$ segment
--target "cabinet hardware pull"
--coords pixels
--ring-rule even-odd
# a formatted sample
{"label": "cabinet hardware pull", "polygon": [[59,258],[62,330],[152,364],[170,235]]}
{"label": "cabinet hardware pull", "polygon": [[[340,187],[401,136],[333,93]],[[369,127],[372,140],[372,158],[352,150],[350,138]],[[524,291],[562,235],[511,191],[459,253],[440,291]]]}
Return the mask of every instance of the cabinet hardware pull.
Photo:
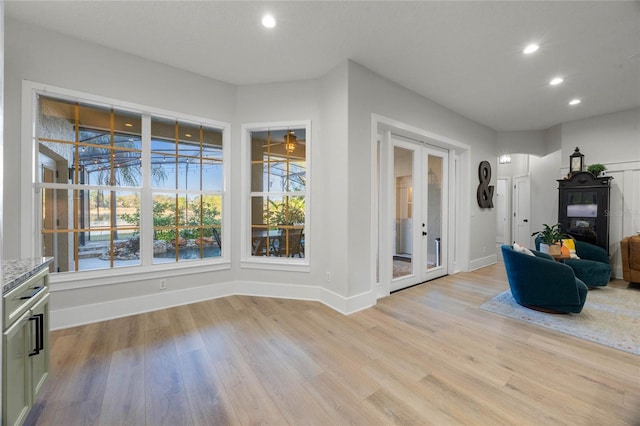
{"label": "cabinet hardware pull", "polygon": [[42,290],[44,289],[44,286],[37,286],[39,287],[35,287],[31,290],[33,290],[29,295],[20,297],[20,300],[25,300],[30,299],[32,298]]}
{"label": "cabinet hardware pull", "polygon": [[29,321],[35,321],[36,323],[36,337],[35,346],[32,352],[29,353],[29,357],[30,356],[38,355],[40,351],[39,348],[39,344],[40,336],[39,338],[40,333],[40,329],[39,325],[40,319],[38,316],[33,316],[29,318]]}
{"label": "cabinet hardware pull", "polygon": [[29,318],[29,321],[36,321],[36,339],[34,350],[28,355],[31,356],[39,355],[40,351],[44,349],[44,314],[36,314]]}

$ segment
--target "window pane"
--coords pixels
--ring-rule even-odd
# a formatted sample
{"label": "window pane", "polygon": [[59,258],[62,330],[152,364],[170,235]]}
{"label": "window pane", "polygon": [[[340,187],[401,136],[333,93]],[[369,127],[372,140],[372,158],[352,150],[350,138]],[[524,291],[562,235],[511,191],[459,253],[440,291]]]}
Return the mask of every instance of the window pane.
{"label": "window pane", "polygon": [[264,213],[268,215],[268,221],[270,226],[276,226],[281,227],[285,225],[304,225],[305,221],[305,197],[286,196],[281,199],[270,199],[269,201],[268,212]]}
{"label": "window pane", "polygon": [[60,229],[69,229],[70,213],[71,211],[68,204],[71,199],[70,190],[58,190],[46,188],[42,192],[42,210],[43,214],[42,223],[42,227],[43,231],[52,231]]}
{"label": "window pane", "polygon": [[139,228],[140,222],[140,194],[136,192],[116,192],[115,195],[116,225],[118,227],[135,228]]}
{"label": "window pane", "polygon": [[251,219],[252,227],[258,229],[274,229],[289,225],[304,225],[305,221],[305,197],[286,196],[282,197],[265,197],[253,196],[251,199]]}
{"label": "window pane", "polygon": [[170,236],[164,234],[168,229],[168,227],[176,227],[176,221],[175,217],[176,209],[176,194],[153,194],[153,215],[154,237],[156,239],[160,239],[169,240],[175,237],[175,234]]}
{"label": "window pane", "polygon": [[304,191],[306,187],[306,152],[305,129],[292,129],[288,130],[260,131],[251,133],[251,192],[285,192]]}
{"label": "window pane", "polygon": [[202,156],[208,158],[221,160],[222,158],[223,134],[221,130],[207,128],[203,128],[202,151]]}
{"label": "window pane", "polygon": [[[250,171],[251,203],[250,209],[251,223],[251,252],[253,256],[304,257],[305,197],[297,194],[306,192],[306,129],[302,128],[254,131],[250,133],[250,145],[251,167]],[[271,193],[275,195],[260,196],[255,193]]]}
{"label": "window pane", "polygon": [[207,191],[223,191],[223,165],[221,161],[213,160],[203,160],[202,165],[202,190]]}
{"label": "window pane", "polygon": [[[150,152],[151,164],[143,164],[142,129],[142,114],[53,99],[40,96],[37,129],[39,157],[38,175],[42,190],[42,240],[43,254],[56,257],[56,271],[88,270],[141,264],[140,223],[153,223],[153,245],[146,248],[153,251],[154,262],[191,260],[218,257],[222,251],[221,237],[223,174],[223,130],[157,117],[151,117]],[[149,193],[153,200],[153,211],[142,212],[140,202],[143,193]],[[151,174],[151,188],[142,187],[142,167],[148,167]],[[50,188],[51,184],[68,185],[66,189]],[[117,191],[122,186],[133,187],[135,191]],[[164,193],[153,193],[151,189],[161,189]]]}
{"label": "window pane", "polygon": [[200,190],[200,168],[199,161],[195,161],[191,158],[179,157],[177,167],[176,167],[178,178],[178,189],[185,190]]}
{"label": "window pane", "polygon": [[192,160],[200,157],[200,143],[197,141],[181,141],[178,145],[178,155]]}
{"label": "window pane", "polygon": [[84,206],[81,210],[87,212],[85,222],[88,229],[102,228],[109,228],[111,225],[111,191],[95,190],[89,190],[87,191],[80,191]]}
{"label": "window pane", "polygon": [[251,236],[252,256],[282,256],[299,255],[304,258],[303,247],[304,242],[305,204],[305,198],[289,196],[279,197],[261,197],[253,196],[251,200],[252,209],[251,214],[252,219]]}
{"label": "window pane", "polygon": [[152,188],[157,189],[175,189],[177,186],[175,169],[176,171],[175,157],[169,157],[162,155],[152,154],[152,163],[151,170]]}
{"label": "window pane", "polygon": [[157,154],[159,159],[166,161],[171,158],[175,157],[176,151],[176,145],[173,139],[168,140],[156,139],[152,139],[151,144],[151,150],[153,154]]}
{"label": "window pane", "polygon": [[63,140],[71,142],[75,142],[76,138],[74,129],[75,113],[75,104],[71,102],[58,100],[40,96],[39,101],[38,132],[38,137],[42,139],[48,139]]}

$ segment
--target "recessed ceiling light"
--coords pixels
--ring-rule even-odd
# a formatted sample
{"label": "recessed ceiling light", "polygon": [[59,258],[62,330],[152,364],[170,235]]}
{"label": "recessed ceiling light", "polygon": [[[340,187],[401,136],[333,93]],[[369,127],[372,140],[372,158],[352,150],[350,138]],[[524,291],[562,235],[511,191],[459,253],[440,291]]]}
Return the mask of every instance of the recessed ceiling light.
{"label": "recessed ceiling light", "polygon": [[581,103],[581,100],[576,98],[576,99],[571,100],[568,104],[572,106],[577,105]]}
{"label": "recessed ceiling light", "polygon": [[556,85],[560,84],[564,81],[563,78],[559,77],[556,77],[552,79],[549,84],[552,85]]}
{"label": "recessed ceiling light", "polygon": [[276,21],[274,17],[270,14],[267,14],[263,16],[262,21],[261,21],[263,26],[267,28],[274,28],[276,25]]}
{"label": "recessed ceiling light", "polygon": [[537,44],[528,44],[523,51],[524,54],[530,54],[536,52],[539,48],[540,46]]}
{"label": "recessed ceiling light", "polygon": [[130,123],[128,123],[123,124],[127,127],[131,127],[134,125]]}
{"label": "recessed ceiling light", "polygon": [[187,133],[186,132],[185,137],[189,138],[193,136],[189,133]]}

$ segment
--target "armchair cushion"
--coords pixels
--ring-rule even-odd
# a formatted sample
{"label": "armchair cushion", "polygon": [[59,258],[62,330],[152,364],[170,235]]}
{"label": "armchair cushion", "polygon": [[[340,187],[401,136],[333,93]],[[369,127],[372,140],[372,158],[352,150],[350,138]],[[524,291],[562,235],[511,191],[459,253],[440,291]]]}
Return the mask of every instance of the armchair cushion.
{"label": "armchair cushion", "polygon": [[580,313],[586,300],[587,286],[580,279],[576,278],[571,267],[554,261],[552,256],[538,251],[533,251],[533,256],[517,252],[510,246],[504,244],[501,248],[510,288],[513,296],[517,303],[527,307],[534,307],[561,312]]}

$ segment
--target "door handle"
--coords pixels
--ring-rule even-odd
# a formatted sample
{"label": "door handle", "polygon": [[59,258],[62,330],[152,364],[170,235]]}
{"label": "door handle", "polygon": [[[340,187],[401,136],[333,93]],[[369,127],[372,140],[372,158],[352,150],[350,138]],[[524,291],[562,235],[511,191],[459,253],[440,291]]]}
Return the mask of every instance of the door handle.
{"label": "door handle", "polygon": [[427,232],[423,231],[422,230],[422,235],[425,236],[427,235]]}
{"label": "door handle", "polygon": [[525,223],[528,223],[528,219],[523,219],[524,224]]}

